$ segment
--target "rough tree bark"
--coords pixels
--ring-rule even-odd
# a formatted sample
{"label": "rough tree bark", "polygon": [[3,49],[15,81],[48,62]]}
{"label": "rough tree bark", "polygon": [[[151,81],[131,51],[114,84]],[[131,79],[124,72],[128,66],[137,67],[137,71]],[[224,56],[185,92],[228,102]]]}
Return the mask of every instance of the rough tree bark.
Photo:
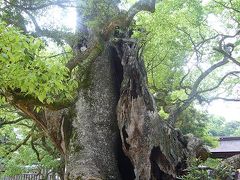
{"label": "rough tree bark", "polygon": [[[92,38],[90,44],[85,52],[76,53],[76,56],[66,64],[70,71],[78,65],[82,66],[84,63],[84,73],[79,77],[80,85],[77,101],[69,108],[58,106],[43,104],[39,104],[34,99],[11,92],[5,95],[10,103],[17,107],[36,122],[38,126],[46,132],[65,159],[66,165],[65,179],[75,179],[88,180],[92,179],[117,180],[125,180],[140,179],[144,180],[155,179],[161,180],[174,179],[181,174],[186,165],[186,159],[191,156],[199,157],[206,153],[201,141],[189,136],[183,136],[180,131],[176,130],[160,119],[154,100],[147,87],[147,75],[145,70],[143,61],[140,56],[138,46],[131,40],[126,37],[117,39],[117,41],[111,42],[111,36],[116,27],[120,27],[126,31],[135,15],[142,10],[147,11],[154,12],[156,0],[139,0],[127,12],[107,23]],[[39,113],[34,110],[34,105],[41,105],[44,107]]]}
{"label": "rough tree bark", "polygon": [[[67,152],[67,175],[69,179],[142,179],[146,180],[151,179],[174,179],[177,175],[181,175],[183,169],[186,168],[186,158],[192,156],[200,157],[202,146],[201,141],[197,141],[194,137],[184,137],[179,131],[175,130],[162,121],[158,115],[154,101],[147,88],[146,79],[147,78],[143,62],[138,55],[138,48],[136,44],[121,41],[113,46],[106,46],[104,53],[93,62],[90,69],[88,79],[90,79],[89,85],[80,91],[78,100],[75,106],[75,111],[76,115],[73,119],[73,128],[70,148]],[[119,131],[121,136],[123,150],[128,159],[122,154],[119,146]],[[123,82],[119,100],[119,82]],[[116,106],[118,100],[117,113]],[[117,119],[119,130],[117,128]]]}
{"label": "rough tree bark", "polygon": [[121,89],[121,93],[117,108],[118,124],[123,144],[122,148],[131,161],[134,167],[136,179],[173,179],[182,174],[182,170],[186,167],[186,158],[193,156],[203,158],[203,154],[207,153],[207,152],[200,141],[193,137],[188,136],[184,136],[178,131],[174,129],[160,119],[153,97],[149,92],[146,83],[147,77],[143,61],[139,55],[139,49],[137,45],[133,43],[125,42],[121,46],[123,54],[121,56],[123,68],[123,80]]}
{"label": "rough tree bark", "polygon": [[87,84],[79,92],[79,98],[75,105],[75,111],[76,115],[73,119],[73,128],[72,135],[67,163],[68,179],[121,179],[117,165],[117,152],[118,138],[117,123],[115,109],[117,102],[117,98],[116,89],[114,85],[113,65],[111,61],[109,48],[106,48],[102,55],[93,61],[89,68],[89,73],[87,79],[83,83]]}

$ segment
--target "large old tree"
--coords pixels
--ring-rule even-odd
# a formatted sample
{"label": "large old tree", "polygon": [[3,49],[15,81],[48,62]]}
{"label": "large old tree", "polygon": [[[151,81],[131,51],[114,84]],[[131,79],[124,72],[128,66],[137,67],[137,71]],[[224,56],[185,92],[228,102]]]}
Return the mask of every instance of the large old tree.
{"label": "large old tree", "polygon": [[[183,136],[179,130],[174,129],[174,125],[178,117],[194,100],[205,101],[204,93],[214,90],[229,76],[238,74],[240,71],[232,71],[223,76],[210,88],[200,88],[200,84],[215,70],[231,61],[239,65],[238,61],[230,55],[234,48],[231,44],[225,48],[225,39],[238,36],[239,32],[231,36],[219,34],[210,38],[202,37],[201,41],[194,43],[191,36],[186,29],[177,28],[184,36],[190,39],[196,54],[200,53],[199,48],[212,39],[219,37],[217,42],[219,46],[214,48],[218,58],[222,59],[213,64],[199,75],[197,73],[194,83],[185,85],[183,83],[188,74],[184,75],[180,81],[180,88],[185,91],[187,96],[184,101],[175,101],[168,110],[168,122],[160,118],[154,98],[148,89],[147,80],[147,75],[143,59],[144,43],[133,38],[132,31],[147,35],[146,29],[137,27],[135,16],[140,12],[144,11],[154,13],[157,0],[140,0],[132,4],[130,8],[122,8],[119,0],[112,0],[66,1],[62,0],[50,1],[29,1],[3,0],[1,8],[1,24],[1,39],[0,57],[2,79],[0,92],[7,102],[19,110],[25,116],[32,119],[38,127],[46,133],[65,160],[65,179],[144,179],[173,179],[181,175],[186,167],[186,160],[190,157],[199,157],[206,151],[200,141],[190,136]],[[77,20],[75,32],[67,31],[41,26],[42,21],[40,17],[46,10],[55,6],[62,8],[76,7]],[[67,44],[69,53],[43,56],[44,43],[32,37],[43,37],[47,44],[48,38],[63,46]],[[168,93],[160,88],[156,94],[157,103],[166,103],[164,99]],[[176,73],[178,69],[168,69]],[[16,30],[12,26],[18,27],[21,31]],[[211,97],[216,99],[221,97]]]}

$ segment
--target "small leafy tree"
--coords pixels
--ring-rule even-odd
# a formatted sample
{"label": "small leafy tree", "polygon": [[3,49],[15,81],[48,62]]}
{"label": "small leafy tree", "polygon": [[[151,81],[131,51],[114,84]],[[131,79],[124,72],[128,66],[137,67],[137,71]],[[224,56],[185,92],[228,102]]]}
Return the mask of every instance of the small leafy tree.
{"label": "small leafy tree", "polygon": [[2,101],[2,107],[0,110],[0,141],[0,153],[1,165],[3,173],[1,173],[1,177],[8,176],[12,176],[17,175],[22,173],[31,172],[31,170],[38,171],[41,173],[42,169],[52,170],[61,174],[62,168],[61,156],[60,155],[49,141],[44,132],[38,128],[36,126],[34,123],[25,117],[21,116],[21,113],[7,104],[3,105],[4,104]]}
{"label": "small leafy tree", "polygon": [[184,180],[218,180],[229,179],[229,180],[233,179],[233,175],[234,171],[233,167],[225,163],[222,163],[221,160],[218,160],[209,158],[206,162],[202,162],[201,160],[195,159],[188,159],[188,168],[186,169],[187,175],[185,175],[181,178]]}

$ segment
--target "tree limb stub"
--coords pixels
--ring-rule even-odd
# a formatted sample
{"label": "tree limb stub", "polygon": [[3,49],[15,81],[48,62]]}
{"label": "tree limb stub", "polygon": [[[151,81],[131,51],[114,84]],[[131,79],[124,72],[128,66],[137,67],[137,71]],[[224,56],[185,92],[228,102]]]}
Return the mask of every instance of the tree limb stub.
{"label": "tree limb stub", "polygon": [[67,62],[66,66],[70,71],[74,69],[74,68],[85,60],[87,60],[91,61],[98,57],[103,50],[103,46],[100,41],[101,40],[96,40],[92,42],[91,41],[91,46],[89,48],[88,47],[86,51],[82,52],[78,52],[75,57],[68,61],[68,64]]}

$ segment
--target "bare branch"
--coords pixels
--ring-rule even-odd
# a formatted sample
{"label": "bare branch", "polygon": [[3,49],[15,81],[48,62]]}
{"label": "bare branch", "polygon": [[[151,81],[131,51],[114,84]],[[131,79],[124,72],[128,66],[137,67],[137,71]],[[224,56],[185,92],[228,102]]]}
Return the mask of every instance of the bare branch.
{"label": "bare branch", "polygon": [[231,56],[232,55],[222,49],[214,48],[213,49],[219,52],[229,59],[234,63],[239,66],[240,66],[240,62],[239,62],[234,58]]}
{"label": "bare branch", "polygon": [[[71,39],[70,37],[74,36],[73,33],[69,32],[65,32],[57,30],[54,30],[42,29],[39,25],[36,19],[29,11],[25,10],[23,10],[29,17],[34,25],[35,27],[35,35],[42,37],[46,37],[51,38],[57,42],[59,42],[63,43],[63,39],[68,45],[72,46],[72,43],[70,39]],[[34,36],[34,33],[33,34]]]}
{"label": "bare branch", "polygon": [[189,33],[185,30],[181,28],[176,28],[181,31],[188,36],[189,39],[193,46],[193,48],[196,54],[199,54],[197,53],[201,54],[201,52],[199,50],[204,44],[218,37],[219,36],[221,35],[218,34],[211,36],[213,37],[206,38],[201,35],[201,32],[199,32],[200,36],[202,40],[203,41],[197,42],[195,42],[190,33]]}
{"label": "bare branch", "polygon": [[190,71],[190,69],[188,69],[188,72],[184,75],[180,81],[179,86],[180,84],[180,88],[184,89],[185,93],[188,94],[187,89],[190,89],[192,87],[183,85],[183,82],[188,75],[189,75]]}
{"label": "bare branch", "polygon": [[213,65],[200,75],[194,83],[190,94],[189,97],[192,98],[197,94],[197,90],[201,82],[212,72],[216,69],[228,63],[229,61],[228,62],[228,57],[224,57],[224,59]]}
{"label": "bare branch", "polygon": [[180,105],[180,103],[177,104],[176,108],[175,108],[171,111],[168,120],[169,118],[169,123],[172,125],[174,125],[177,120],[178,115],[184,111],[195,99],[199,94],[198,93],[198,88],[202,81],[212,72],[216,69],[228,63],[228,56],[225,56],[222,61],[220,61],[217,63],[213,65],[200,75],[194,83],[192,87],[191,91],[187,99]]}
{"label": "bare branch", "polygon": [[45,2],[46,3],[30,4],[24,3],[21,5],[19,5],[15,3],[5,0],[4,1],[4,2],[12,6],[19,8],[27,10],[34,11],[46,8],[52,6],[67,7],[72,7],[73,5],[71,6],[71,3],[73,3],[76,1],[66,0],[60,0]]}
{"label": "bare branch", "polygon": [[209,98],[208,102],[215,100],[221,100],[226,101],[239,102],[240,100],[240,99],[231,98],[219,97],[211,97],[213,98]]}
{"label": "bare branch", "polygon": [[12,6],[27,14],[30,19],[32,22],[35,28],[35,33],[32,33],[32,35],[38,36],[51,38],[58,42],[63,42],[63,40],[68,44],[71,46],[72,44],[71,39],[70,37],[74,36],[73,33],[69,32],[65,32],[57,30],[54,30],[42,29],[39,25],[37,21],[35,16],[33,15],[31,11],[43,8],[49,6],[54,5],[58,5],[64,2],[69,2],[67,1],[56,1],[50,2],[46,4],[38,5],[40,6],[35,8],[34,5],[29,5],[28,8],[23,5],[20,5],[4,0],[5,3],[9,4],[9,6]]}
{"label": "bare branch", "polygon": [[16,125],[23,126],[24,126],[28,128],[32,128],[32,125],[30,125],[23,123],[19,123]]}
{"label": "bare branch", "polygon": [[231,75],[235,75],[240,73],[240,71],[234,71],[230,72],[223,76],[219,82],[218,82],[216,86],[215,84],[215,86],[208,89],[203,90],[198,92],[199,94],[202,93],[211,91],[218,88],[227,77]]}

